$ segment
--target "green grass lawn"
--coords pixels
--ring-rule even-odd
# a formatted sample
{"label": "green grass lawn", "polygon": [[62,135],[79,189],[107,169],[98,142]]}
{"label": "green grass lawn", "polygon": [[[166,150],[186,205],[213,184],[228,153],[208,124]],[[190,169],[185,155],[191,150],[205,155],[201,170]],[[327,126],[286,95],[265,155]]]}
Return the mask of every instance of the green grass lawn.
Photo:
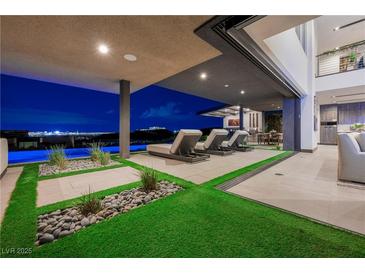
{"label": "green grass lawn", "polygon": [[[182,185],[185,189],[173,195],[92,226],[55,242],[38,247],[34,246],[36,223],[36,215],[70,205],[77,200],[66,201],[36,209],[36,191],[38,168],[37,164],[26,166],[13,194],[1,228],[1,248],[33,248],[32,257],[365,257],[365,238],[321,224],[220,191],[214,187],[230,179],[288,155],[288,151],[284,153],[217,178],[202,185],[197,185],[167,174],[159,173],[160,178],[168,179]],[[128,188],[138,186],[138,182],[129,185],[99,192],[97,196],[101,197]],[[121,159],[122,163],[138,169],[143,168],[134,163]],[[2,256],[22,256],[3,253]]]}

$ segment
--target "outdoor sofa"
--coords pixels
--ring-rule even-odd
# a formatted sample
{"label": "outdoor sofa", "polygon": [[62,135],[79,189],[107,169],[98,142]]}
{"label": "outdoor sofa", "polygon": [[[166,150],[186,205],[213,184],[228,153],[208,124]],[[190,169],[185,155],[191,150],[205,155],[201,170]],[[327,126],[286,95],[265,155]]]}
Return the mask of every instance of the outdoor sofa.
{"label": "outdoor sofa", "polygon": [[338,135],[338,180],[352,181],[356,182],[365,183],[365,132],[361,133],[343,133]]}
{"label": "outdoor sofa", "polygon": [[1,155],[0,156],[0,178],[5,174],[8,166],[8,144],[7,139],[3,138],[1,138],[0,146],[1,144],[0,151]]}

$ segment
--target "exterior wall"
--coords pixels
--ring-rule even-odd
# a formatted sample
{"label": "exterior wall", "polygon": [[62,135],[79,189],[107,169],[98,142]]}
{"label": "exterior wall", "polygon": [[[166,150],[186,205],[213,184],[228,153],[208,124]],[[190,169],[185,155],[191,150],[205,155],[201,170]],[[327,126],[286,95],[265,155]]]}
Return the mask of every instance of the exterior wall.
{"label": "exterior wall", "polygon": [[[316,42],[314,20],[306,23],[305,43],[306,53],[304,50],[294,28],[288,30],[266,39],[265,42],[272,53],[280,64],[277,64],[296,85],[303,95],[300,101],[300,120],[295,121],[300,123],[300,149],[306,151],[312,151],[316,149],[318,132],[315,132],[314,118],[315,114],[315,106],[314,102],[315,94],[315,78],[314,78],[316,66]],[[287,145],[287,147],[294,147],[293,136],[288,136],[288,140],[292,140]],[[288,126],[288,116],[286,119],[287,123],[286,126]],[[286,131],[289,132],[287,127]]]}
{"label": "exterior wall", "polygon": [[316,38],[315,34],[314,21],[309,21],[311,22],[306,23],[307,27],[307,35],[306,39],[307,45],[306,44],[307,52],[307,72],[305,73],[306,77],[307,85],[307,95],[301,98],[301,121],[300,119],[301,127],[301,150],[306,151],[313,151],[316,149],[318,141],[317,137],[318,135],[315,131],[315,123],[314,119],[315,115],[315,77],[314,79],[316,64]]}
{"label": "exterior wall", "polygon": [[308,89],[307,73],[308,69],[308,59],[299,40],[294,28],[288,30],[273,36],[264,40],[265,42],[280,64],[281,69],[284,69],[287,75],[296,85],[298,89],[302,91],[303,94],[306,94]]}
{"label": "exterior wall", "polygon": [[301,113],[300,115],[301,107],[301,103],[300,99],[294,98],[285,98],[283,101],[283,150],[294,150],[296,151],[301,150]]}

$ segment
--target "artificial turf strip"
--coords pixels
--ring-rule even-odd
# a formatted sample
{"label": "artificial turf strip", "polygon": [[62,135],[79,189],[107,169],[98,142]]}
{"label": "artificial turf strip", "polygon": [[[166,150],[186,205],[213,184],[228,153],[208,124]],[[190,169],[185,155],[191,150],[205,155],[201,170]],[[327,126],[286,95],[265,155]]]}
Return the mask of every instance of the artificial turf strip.
{"label": "artificial turf strip", "polygon": [[305,219],[238,198],[216,190],[204,188],[197,186],[160,200],[143,207],[118,216],[56,242],[48,244],[36,249],[33,256],[38,257],[185,257],[365,257],[365,239],[348,233],[311,222]]}
{"label": "artificial turf strip", "polygon": [[[24,204],[20,207],[9,206],[1,233],[1,247],[34,247],[33,257],[198,257],[365,257],[365,238],[360,236],[319,224],[303,218],[252,202],[218,190],[213,187],[221,182],[223,178],[217,178],[202,186],[198,186],[179,178],[159,172],[159,177],[172,180],[184,186],[185,190],[145,206],[117,216],[55,242],[34,248],[36,211],[35,206],[35,195],[37,168],[26,168],[18,182],[11,201]],[[31,210],[34,220],[27,215],[24,221],[15,209],[25,210],[27,207]],[[127,160],[120,160],[124,163],[138,169],[144,168]],[[21,197],[22,191],[27,191],[31,193]],[[248,171],[253,169],[252,165],[247,167]],[[2,256],[11,256],[3,253]],[[28,183],[24,184],[25,178]]]}
{"label": "artificial turf strip", "polygon": [[21,256],[21,254],[6,254],[10,248],[18,249],[19,248],[26,248],[33,247],[36,233],[36,220],[37,216],[36,211],[36,194],[38,171],[38,164],[29,164],[24,166],[23,171],[17,182],[6,210],[4,218],[2,222],[0,234],[1,256]]}

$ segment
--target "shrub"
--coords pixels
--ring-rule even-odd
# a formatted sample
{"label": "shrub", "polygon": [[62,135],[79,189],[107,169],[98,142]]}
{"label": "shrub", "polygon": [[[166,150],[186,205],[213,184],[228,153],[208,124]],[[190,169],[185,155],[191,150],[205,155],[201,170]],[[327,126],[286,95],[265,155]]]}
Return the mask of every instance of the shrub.
{"label": "shrub", "polygon": [[110,153],[104,152],[101,150],[102,145],[100,142],[96,142],[91,144],[89,149],[92,162],[93,161],[98,162],[102,165],[107,165],[110,161]]}
{"label": "shrub", "polygon": [[101,147],[101,143],[97,142],[91,144],[89,150],[92,162],[93,161],[98,161],[98,157],[100,153],[101,151],[102,153]]}
{"label": "shrub", "polygon": [[100,152],[98,156],[100,164],[102,165],[106,165],[109,164],[110,160],[110,153],[106,152]]}
{"label": "shrub", "polygon": [[157,188],[158,178],[157,172],[153,169],[146,168],[140,171],[140,177],[142,184],[142,188],[147,192],[154,190]]}
{"label": "shrub", "polygon": [[58,166],[61,169],[65,169],[67,164],[67,160],[63,145],[55,145],[50,147],[51,151],[50,151],[48,156],[50,164]]}
{"label": "shrub", "polygon": [[90,213],[95,214],[102,210],[102,205],[100,199],[99,199],[94,195],[91,192],[89,187],[89,193],[80,198],[81,199],[80,203],[78,207],[79,211],[85,216],[88,216]]}

